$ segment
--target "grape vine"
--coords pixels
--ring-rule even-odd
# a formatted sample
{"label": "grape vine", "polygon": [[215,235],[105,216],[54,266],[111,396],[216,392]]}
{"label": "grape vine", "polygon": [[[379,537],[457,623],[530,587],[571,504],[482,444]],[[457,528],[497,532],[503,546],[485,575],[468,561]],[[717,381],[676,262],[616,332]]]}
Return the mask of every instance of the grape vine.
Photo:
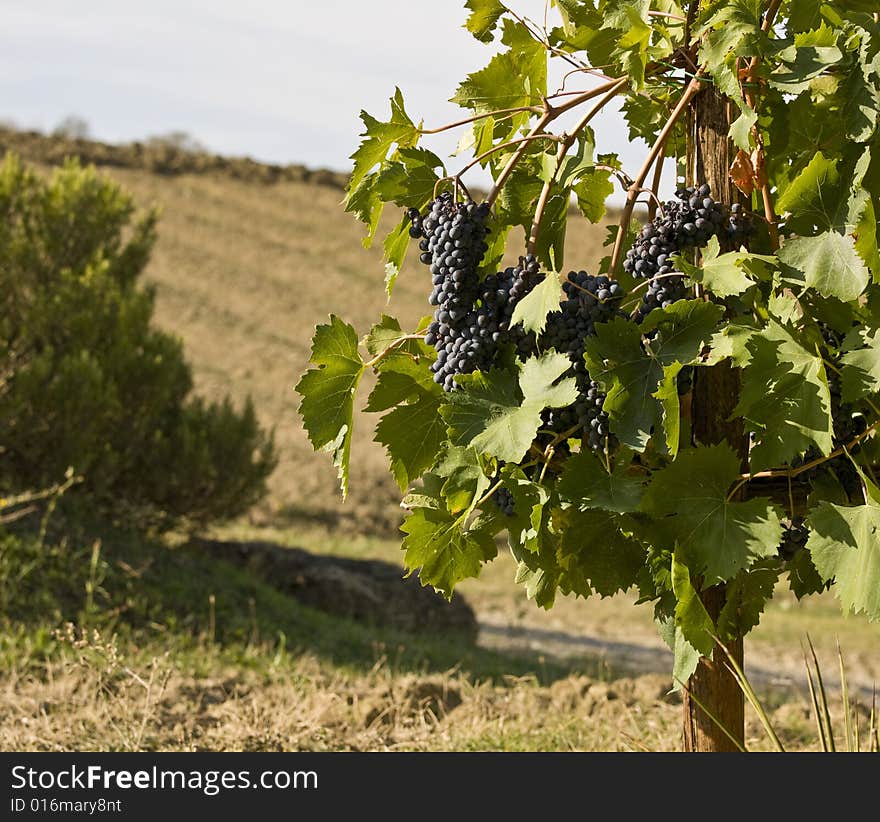
{"label": "grape vine", "polygon": [[[425,290],[432,312],[409,333],[385,316],[362,338],[335,314],[315,332],[310,369],[298,384],[304,426],[315,448],[331,452],[346,491],[356,390],[367,369],[378,375],[366,411],[383,415],[375,429],[403,495],[404,564],[446,597],[496,555],[496,538],[504,532],[529,596],[549,608],[558,595],[592,596],[636,589],[675,653],[675,677],[684,683],[721,641],[740,639],[756,625],[778,579],[786,577],[798,598],[832,588],[845,610],[880,617],[880,496],[880,261],[876,216],[880,211],[880,22],[859,3],[717,2],[548,3],[556,22],[535,23],[496,0],[467,0],[466,28],[479,40],[499,46],[487,65],[464,78],[452,98],[468,116],[429,128],[409,116],[401,90],[395,91],[387,121],[362,113],[365,129],[356,152],[345,205],[366,224],[369,244],[388,205],[404,216],[383,242],[389,296],[398,275],[410,276],[406,250],[413,243],[433,282]],[[626,195],[608,237],[606,258],[566,265],[566,235],[581,220],[609,223],[609,199],[619,183]],[[639,169],[625,169],[608,136],[592,129],[598,113],[617,99],[631,134],[650,146]],[[462,131],[453,170],[428,147],[434,134]],[[493,179],[487,194],[475,200],[464,183],[480,167]],[[727,604],[712,611],[703,600],[721,590]]]}

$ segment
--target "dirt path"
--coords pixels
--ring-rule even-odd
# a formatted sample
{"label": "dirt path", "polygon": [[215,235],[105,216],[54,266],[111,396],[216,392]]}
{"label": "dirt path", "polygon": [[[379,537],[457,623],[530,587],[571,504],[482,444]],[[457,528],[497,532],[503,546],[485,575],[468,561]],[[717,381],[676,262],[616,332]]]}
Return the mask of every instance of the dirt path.
{"label": "dirt path", "polygon": [[[495,650],[524,653],[568,660],[585,657],[599,661],[600,665],[615,675],[637,675],[651,673],[669,675],[673,665],[673,654],[658,637],[640,636],[633,641],[624,641],[555,629],[536,627],[513,623],[497,616],[482,615],[479,619],[478,644]],[[796,653],[775,649],[771,657],[759,648],[754,653],[746,652],[746,674],[758,691],[777,690],[808,694],[804,660]],[[856,661],[847,665],[847,680],[852,695],[869,702],[878,683],[873,671]],[[824,683],[829,690],[836,692],[841,688],[837,669],[825,676]]]}

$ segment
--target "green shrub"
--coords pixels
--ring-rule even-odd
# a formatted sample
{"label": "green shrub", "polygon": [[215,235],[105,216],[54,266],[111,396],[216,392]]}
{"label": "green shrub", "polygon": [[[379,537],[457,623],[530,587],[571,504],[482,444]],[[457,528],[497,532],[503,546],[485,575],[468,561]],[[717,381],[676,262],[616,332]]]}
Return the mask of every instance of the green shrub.
{"label": "green shrub", "polygon": [[45,181],[10,154],[0,169],[0,491],[45,487],[60,479],[69,465],[85,479],[70,495],[123,518],[130,524],[168,525],[186,520],[194,524],[237,516],[260,498],[275,461],[272,437],[259,427],[251,404],[236,412],[228,401],[212,405],[191,396],[192,378],[179,340],[151,327],[154,292],[137,285],[156,239],[156,211],[137,215],[131,196],[111,181],[71,160]]}

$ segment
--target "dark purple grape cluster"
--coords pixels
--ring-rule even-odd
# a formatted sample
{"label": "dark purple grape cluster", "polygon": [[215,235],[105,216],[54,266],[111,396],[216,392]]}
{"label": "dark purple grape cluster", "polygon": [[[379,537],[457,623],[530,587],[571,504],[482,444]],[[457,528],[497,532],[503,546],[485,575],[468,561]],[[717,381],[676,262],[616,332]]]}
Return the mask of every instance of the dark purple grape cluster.
{"label": "dark purple grape cluster", "polygon": [[570,271],[562,285],[566,299],[562,300],[559,310],[548,315],[546,327],[539,337],[532,333],[522,335],[518,341],[518,352],[523,358],[552,348],[571,357],[572,365],[569,375],[575,377],[579,398],[573,405],[559,409],[546,409],[543,413],[543,429],[558,435],[580,427],[592,450],[604,450],[608,435],[608,417],[602,410],[605,395],[587,371],[583,357],[585,339],[595,334],[597,324],[609,321],[616,316],[626,316],[619,309],[620,301],[625,295],[620,283],[604,275],[595,276],[583,271]]}
{"label": "dark purple grape cluster", "polygon": [[788,561],[794,558],[796,554],[806,546],[810,533],[802,517],[796,516],[790,519],[783,520],[783,525],[784,529],[782,539],[778,548],[778,556],[784,560]]}
{"label": "dark purple grape cluster", "polygon": [[711,188],[706,184],[677,189],[675,199],[668,201],[658,216],[641,230],[634,244],[628,251],[623,264],[624,270],[631,275],[651,281],[635,319],[640,321],[655,308],[665,308],[685,296],[684,277],[675,271],[671,257],[687,249],[705,246],[713,236],[736,244],[746,239],[752,230],[751,221],[740,205],[735,205],[729,209],[711,197]]}
{"label": "dark purple grape cluster", "polygon": [[618,307],[624,293],[619,283],[606,276],[593,276],[584,271],[571,271],[562,286],[567,299],[561,301],[560,310],[549,314],[546,327],[540,338],[541,349],[555,348],[559,352],[582,358],[584,338],[595,334],[596,323],[607,322],[620,313]]}
{"label": "dark purple grape cluster", "polygon": [[545,429],[559,434],[580,427],[592,448],[602,451],[608,439],[608,420],[602,409],[605,396],[587,371],[583,358],[585,339],[595,333],[595,325],[621,314],[618,306],[625,293],[618,282],[606,276],[593,276],[584,271],[570,271],[563,286],[565,296],[559,310],[550,314],[541,337],[511,324],[515,306],[545,278],[534,255],[522,257],[517,265],[489,275],[480,283],[478,271],[486,246],[488,208],[471,202],[456,204],[448,192],[431,203],[425,216],[413,208],[407,213],[411,221],[410,235],[420,239],[421,261],[430,266],[434,285],[429,302],[436,306],[433,320],[427,329],[426,342],[437,350],[437,360],[431,365],[435,380],[448,392],[455,388],[455,375],[490,370],[503,344],[511,343],[522,359],[551,348],[570,356],[579,394],[577,402],[566,408],[544,411]]}
{"label": "dark purple grape cluster", "polygon": [[737,248],[751,237],[755,230],[751,215],[748,214],[740,203],[734,203],[730,208],[730,214],[728,222],[727,235],[730,242]]}
{"label": "dark purple grape cluster", "polygon": [[485,365],[486,341],[492,334],[484,322],[480,325],[475,307],[480,290],[479,267],[488,246],[486,241],[489,206],[468,201],[456,203],[451,192],[445,192],[431,203],[425,215],[412,208],[408,213],[411,221],[410,235],[419,238],[420,261],[430,267],[433,286],[429,301],[436,309],[425,339],[437,349],[438,356],[432,367],[435,380],[447,390],[454,388],[454,374],[468,373]]}
{"label": "dark purple grape cluster", "polygon": [[428,329],[426,341],[435,347],[439,355],[432,367],[437,381],[448,391],[455,387],[454,378],[456,374],[470,373],[476,370],[488,371],[494,363],[500,347],[510,339],[516,340],[520,334],[511,330],[510,323],[515,306],[544,276],[539,270],[537,262],[531,255],[521,259],[519,264],[488,276],[477,286],[475,298],[462,322],[443,322],[438,312]]}
{"label": "dark purple grape cluster", "polygon": [[501,486],[492,494],[492,500],[502,513],[508,517],[513,517],[515,510],[513,493],[508,488]]}
{"label": "dark purple grape cluster", "polygon": [[589,448],[594,451],[600,452],[605,450],[609,435],[608,416],[603,410],[605,395],[598,383],[591,379],[585,367],[576,365],[573,370],[578,392],[578,398],[575,403],[564,408],[554,409],[546,409],[542,414],[542,427],[558,435],[574,429],[582,430]]}
{"label": "dark purple grape cluster", "polygon": [[545,276],[540,270],[540,266],[533,254],[521,258],[516,266],[508,267],[501,272],[487,275],[482,283],[479,297],[481,312],[487,316],[483,323],[497,326],[498,335],[494,341],[499,342],[502,337],[510,338],[519,336],[518,332],[510,327],[514,310],[519,301],[531,292],[535,286],[543,280]]}

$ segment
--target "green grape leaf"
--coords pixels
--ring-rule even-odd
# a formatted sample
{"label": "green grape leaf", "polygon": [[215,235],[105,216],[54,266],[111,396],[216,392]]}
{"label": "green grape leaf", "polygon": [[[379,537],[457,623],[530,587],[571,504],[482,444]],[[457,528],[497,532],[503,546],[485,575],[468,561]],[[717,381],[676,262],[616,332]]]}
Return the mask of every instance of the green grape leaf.
{"label": "green grape leaf", "polygon": [[[364,339],[363,344],[367,349],[371,356],[375,357],[386,351],[397,341],[406,336],[397,319],[388,315],[383,314],[379,322],[374,325]],[[389,360],[397,356],[426,357],[433,359],[434,355],[433,350],[420,339],[410,339],[403,342],[383,359],[377,367],[384,368]]]}
{"label": "green grape leaf", "polygon": [[822,581],[834,583],[834,591],[846,612],[864,612],[870,621],[880,620],[880,489],[862,474],[862,479],[866,492],[866,505],[850,507],[838,505],[822,501],[809,513],[807,521],[812,531],[806,546]]}
{"label": "green grape leaf", "polygon": [[424,394],[432,393],[431,387],[440,388],[433,381],[431,372],[411,359],[397,358],[389,358],[387,366],[382,370],[365,407],[366,412],[373,413],[385,411],[409,401],[414,401]]}
{"label": "green grape leaf", "polygon": [[727,581],[760,558],[775,556],[781,538],[782,528],[778,514],[769,499],[755,498],[742,503],[728,500],[728,493],[740,475],[738,457],[727,444],[684,450],[673,463],[655,473],[643,499],[642,509],[655,517],[658,530],[664,534],[669,546],[675,545],[681,561],[687,564],[693,574],[704,576],[704,587]]}
{"label": "green grape leaf", "polygon": [[310,362],[316,367],[309,369],[301,378],[295,389],[303,397],[299,409],[304,427],[315,450],[330,452],[338,471],[343,499],[347,496],[353,416],[353,400],[365,366],[358,352],[358,338],[354,328],[335,315],[330,315],[330,324],[317,326],[312,343]]}
{"label": "green grape leaf", "polygon": [[469,530],[460,518],[450,514],[442,504],[435,507],[420,507],[413,510],[407,517],[401,527],[405,536],[403,541],[404,563],[409,572],[418,571],[421,584],[430,586],[450,600],[455,586],[463,579],[478,576],[483,565],[497,555],[497,549],[491,529],[474,528]]}
{"label": "green grape leaf", "polygon": [[787,240],[780,250],[778,255],[781,262],[802,276],[806,286],[814,288],[826,297],[835,297],[845,302],[856,300],[862,293],[871,279],[870,272],[856,250],[854,237],[827,230],[815,237],[800,237]]}
{"label": "green grape leaf", "polygon": [[676,549],[672,564],[672,586],[676,598],[675,617],[675,624],[689,644],[703,656],[712,657],[715,644],[714,635],[717,629],[691,580],[689,567],[679,557]]}
{"label": "green grape leaf", "polygon": [[423,148],[400,148],[390,162],[384,163],[376,178],[375,187],[384,202],[392,202],[403,208],[415,207],[421,210],[432,200],[435,187],[440,178],[435,169],[440,169],[445,177],[444,163],[435,153]]}
{"label": "green grape leaf", "polygon": [[[550,513],[547,506],[550,496],[546,488],[527,479],[519,468],[508,468],[502,472],[506,475],[505,486],[512,492],[514,503],[514,516],[502,518],[508,530],[508,541],[511,552],[518,564],[515,583],[525,585],[528,598],[534,600],[539,607],[549,609],[554,603],[557,591],[561,586],[564,571],[559,565],[557,553],[559,536],[550,526]],[[588,587],[586,591],[578,591],[579,595],[588,596],[590,592]],[[571,585],[566,585],[562,592],[569,592],[573,589]]]}
{"label": "green grape leaf", "polygon": [[768,82],[771,87],[783,93],[797,95],[809,89],[812,80],[843,59],[843,54],[836,45],[837,33],[823,22],[818,29],[795,34],[793,43],[779,51],[776,57],[780,65],[769,75]]}
{"label": "green grape leaf", "polygon": [[751,359],[751,353],[748,348],[748,344],[757,330],[752,327],[729,322],[718,332],[712,336],[710,343],[711,351],[705,365],[711,366],[728,359],[737,367],[744,367]]}
{"label": "green grape leaf", "polygon": [[[637,451],[644,451],[653,432],[659,432],[663,422],[663,406],[655,395],[664,379],[664,368],[677,364],[694,364],[724,313],[720,306],[708,302],[682,300],[665,309],[652,311],[641,326],[621,318],[597,326],[596,336],[587,338],[585,345],[585,360],[592,378],[600,383],[607,395],[603,408],[609,416],[610,428],[622,444]],[[642,336],[656,330],[658,334],[647,348],[642,342]]]}
{"label": "green grape leaf", "polygon": [[761,616],[767,603],[773,596],[781,571],[779,564],[775,559],[757,562],[748,569],[740,572],[726,587],[725,603],[718,618],[718,634],[724,641],[745,635],[759,624]]}
{"label": "green grape leaf", "polygon": [[768,275],[767,268],[775,265],[776,261],[774,257],[737,251],[721,254],[719,241],[713,236],[703,251],[701,265],[694,265],[681,255],[673,255],[675,269],[685,274],[694,282],[703,284],[706,289],[718,297],[724,298],[742,294],[756,284],[757,279],[766,279]]}
{"label": "green grape leaf", "polygon": [[352,195],[366,178],[369,172],[386,159],[389,151],[395,144],[402,148],[413,147],[419,140],[419,129],[405,112],[403,96],[398,87],[391,99],[391,118],[385,122],[378,120],[362,109],[360,116],[365,128],[360,136],[364,138],[358,148],[351,156],[353,168],[347,191],[349,192],[346,201],[348,207]]}
{"label": "green grape leaf", "polygon": [[788,572],[789,588],[798,600],[810,595],[821,593],[826,590],[828,586],[818,573],[808,550],[797,551],[793,558],[786,563],[786,568]]}
{"label": "green grape leaf", "polygon": [[643,484],[639,476],[630,471],[632,458],[626,459],[623,454],[619,455],[614,470],[610,473],[595,454],[588,450],[584,450],[568,458],[557,487],[558,493],[563,501],[581,509],[596,508],[616,513],[629,513],[638,511],[644,489]]}
{"label": "green grape leaf", "polygon": [[549,492],[543,485],[530,481],[517,469],[514,475],[506,478],[505,487],[512,493],[514,504],[514,515],[503,520],[507,527],[509,543],[514,554],[519,557],[523,557],[525,553],[531,554],[548,553],[547,549],[554,541],[554,537],[548,533],[546,526],[546,506],[549,499]]}
{"label": "green grape leaf", "polygon": [[655,359],[664,367],[677,363],[684,365],[695,363],[705,345],[710,339],[723,315],[723,307],[699,300],[680,300],[667,308],[653,311],[648,316],[641,325],[643,333],[647,335],[656,330],[660,333],[651,344],[651,352]]}
{"label": "green grape leaf", "polygon": [[540,178],[540,167],[537,163],[535,157],[523,157],[510,176],[507,183],[502,190],[498,202],[500,217],[511,226],[522,226],[525,232],[529,232],[543,184]]}
{"label": "green grape leaf", "polygon": [[558,269],[563,266],[565,254],[565,243],[571,193],[571,189],[554,186],[548,198],[535,248],[535,255],[544,266],[550,269]]}
{"label": "green grape leaf", "polygon": [[546,408],[565,407],[577,399],[577,389],[573,377],[556,382],[572,365],[565,355],[551,352],[539,357],[533,357],[519,364],[518,378],[509,371],[492,370],[487,375],[479,372],[457,377],[458,389],[449,393],[440,412],[449,427],[450,436],[455,444],[474,447],[482,453],[508,462],[517,463],[524,457],[536,435],[541,422],[541,412]]}
{"label": "green grape leaf", "polygon": [[855,223],[853,235],[855,241],[854,246],[861,259],[873,273],[873,283],[880,283],[880,249],[878,245],[876,212],[873,200],[866,190],[862,189],[854,195],[850,203],[851,207],[850,215]]}
{"label": "green grape leaf", "polygon": [[783,326],[771,320],[764,329],[751,335],[748,345],[753,357],[742,372],[742,390],[739,402],[733,413],[743,417],[746,429],[756,435],[756,441],[750,453],[750,468],[754,472],[782,465],[803,454],[813,445],[826,455],[832,451],[833,428],[831,417],[831,400],[824,366],[821,356],[802,347]]}
{"label": "green grape leaf", "polygon": [[[733,57],[746,52],[753,53],[753,45],[760,35],[762,9],[755,0],[734,0],[730,2],[717,4],[709,13],[703,25],[698,28],[696,35],[700,42],[699,63],[704,65],[720,90],[729,96],[742,107],[745,108],[736,73],[731,63]],[[748,130],[744,136],[738,133],[740,149],[748,146]]]}
{"label": "green grape leaf", "polygon": [[587,219],[594,223],[598,223],[603,220],[607,212],[606,200],[614,193],[614,184],[611,180],[611,172],[606,170],[593,168],[582,173],[571,188],[577,199],[578,208]]}
{"label": "green grape leaf", "polygon": [[490,486],[490,479],[486,477],[475,449],[455,446],[448,444],[432,469],[433,473],[445,479],[441,491],[450,512],[458,514],[464,511],[471,511]]}
{"label": "green grape leaf", "polygon": [[365,248],[369,248],[376,234],[384,206],[375,185],[378,176],[377,172],[368,175],[355,187],[349,186],[345,201],[345,210],[353,214],[367,226],[367,233],[362,242]]}
{"label": "green grape leaf", "polygon": [[420,509],[428,509],[436,511],[448,511],[442,495],[443,478],[429,472],[422,476],[420,485],[415,486],[406,493],[401,502],[401,507],[407,510]]}
{"label": "green grape leaf", "polygon": [[562,293],[560,281],[558,273],[548,271],[543,280],[528,294],[516,304],[510,323],[511,327],[521,322],[525,331],[534,331],[539,334],[543,331],[546,325],[548,315],[560,309]]}
{"label": "green grape leaf", "polygon": [[789,27],[792,32],[799,32],[813,30],[822,20],[822,5],[814,0],[790,0],[790,6]]}
{"label": "green grape leaf", "polygon": [[[524,27],[510,19],[505,19],[503,29],[502,42],[509,47],[506,51],[496,54],[485,68],[471,74],[461,83],[451,101],[478,114],[487,114],[497,110],[540,105],[542,98],[546,93],[547,61],[545,48],[533,38]],[[524,119],[513,117],[511,131],[516,131]]]}
{"label": "green grape leaf", "polygon": [[751,151],[751,142],[750,138],[752,129],[757,122],[758,118],[757,112],[745,103],[741,103],[742,110],[740,116],[731,124],[729,132],[731,138],[737,147],[746,152]]}
{"label": "green grape leaf", "polygon": [[[520,545],[513,541],[510,542],[511,553],[518,564],[514,584],[525,586],[528,599],[532,600],[540,607],[548,610],[553,606],[563,573],[558,564],[555,548],[548,540],[534,552],[524,551]],[[579,593],[583,596],[589,596],[590,590]]]}
{"label": "green grape leaf", "polygon": [[788,222],[794,232],[806,234],[815,226],[822,228],[831,228],[840,225],[843,217],[841,204],[842,192],[841,176],[838,170],[838,160],[827,157],[821,152],[816,152],[808,164],[782,191],[776,202],[778,213],[790,215]]}
{"label": "green grape leaf", "polygon": [[446,438],[446,428],[438,413],[443,397],[423,392],[414,403],[398,406],[382,417],[375,429],[375,441],[385,446],[390,462],[391,470],[402,492],[432,465]]}
{"label": "green grape leaf", "polygon": [[646,554],[644,547],[640,543],[624,534],[621,525],[627,522],[617,514],[595,509],[579,511],[573,508],[564,512],[565,527],[560,529],[561,533],[558,555],[559,564],[565,571],[559,582],[563,588],[571,586],[573,591],[589,593],[590,587],[603,598],[625,591],[635,584],[640,570],[644,567]]}
{"label": "green grape leaf", "polygon": [[385,261],[385,286],[386,294],[390,298],[397,278],[402,268],[409,245],[410,238],[409,234],[410,220],[405,217],[386,237],[383,243],[383,249]]}
{"label": "green grape leaf", "polygon": [[626,29],[627,25],[624,21],[622,29],[618,30],[605,23],[604,14],[589,4],[560,0],[557,5],[563,13],[563,27],[551,30],[551,43],[562,47],[566,51],[582,51],[586,53],[591,64],[597,66],[610,66],[614,60],[612,55],[617,46],[620,31]]}
{"label": "green grape leaf", "polygon": [[591,129],[586,128],[582,134],[578,137],[575,151],[568,154],[559,162],[556,156],[544,155],[541,178],[544,182],[551,181],[563,188],[568,188],[583,174],[594,169],[595,137]]}
{"label": "green grape leaf", "polygon": [[386,447],[392,472],[402,491],[430,466],[446,437],[444,425],[438,414],[444,391],[433,380],[433,376],[428,366],[434,360],[434,351],[420,339],[407,340],[388,352],[388,348],[404,336],[399,323],[395,318],[384,315],[364,339],[364,345],[373,356],[386,354],[375,366],[379,373],[377,382],[370,394],[365,410],[372,413],[393,409],[381,419],[376,428],[374,440]]}
{"label": "green grape leaf", "polygon": [[502,264],[506,248],[506,244],[510,226],[496,226],[492,227],[490,235],[486,239],[488,248],[482,259],[479,271],[481,277],[484,277],[490,273],[494,273],[498,271]]}
{"label": "green grape leaf", "polygon": [[645,73],[653,30],[648,17],[648,12],[651,6],[650,0],[619,0],[613,7],[605,11],[604,25],[621,31],[613,57],[619,62],[624,74],[629,76],[635,89],[641,89],[644,85]]}
{"label": "green grape leaf", "polygon": [[675,363],[663,368],[663,375],[658,388],[652,395],[661,404],[663,429],[665,433],[665,442],[668,453],[673,459],[677,454],[680,446],[681,432],[680,400],[678,392],[678,376],[682,368],[681,364]]}
{"label": "green grape leaf", "polygon": [[869,63],[867,55],[867,43],[862,43],[863,58],[854,60],[852,65],[841,88],[841,93],[845,101],[843,107],[846,126],[846,138],[858,143],[868,143],[875,132],[878,124],[878,109],[880,109],[880,90],[876,81],[871,79],[873,62]]}
{"label": "green grape leaf", "polygon": [[674,646],[673,681],[675,685],[675,690],[681,690],[682,686],[686,686],[692,675],[696,672],[701,656],[700,652],[689,643],[680,628],[676,626],[674,634]]}
{"label": "green grape leaf", "polygon": [[654,430],[661,425],[660,406],[652,396],[662,378],[662,367],[646,354],[642,345],[642,333],[638,325],[620,318],[597,326],[596,335],[585,340],[585,358],[590,376],[600,384],[607,395],[602,409],[609,415],[609,426],[622,444],[637,451],[644,451]]}
{"label": "green grape leaf", "polygon": [[497,0],[466,0],[465,6],[471,13],[468,17],[464,27],[480,42],[487,43],[492,41],[494,31],[500,18],[506,10],[505,6]]}
{"label": "green grape leaf", "polygon": [[836,297],[844,302],[858,299],[871,279],[867,264],[878,266],[876,222],[870,197],[860,186],[871,156],[866,151],[856,164],[852,184],[839,169],[839,161],[816,152],[806,167],[783,190],[776,204],[781,213],[789,214],[788,223],[791,230],[803,235],[811,235],[818,229],[818,236],[803,236],[788,239],[779,252],[779,261],[790,269],[786,274],[793,282],[817,289],[824,296]]}
{"label": "green grape leaf", "polygon": [[864,347],[850,351],[841,358],[841,374],[842,400],[846,403],[852,403],[863,397],[877,393],[880,389],[880,330],[858,329],[858,335]]}

